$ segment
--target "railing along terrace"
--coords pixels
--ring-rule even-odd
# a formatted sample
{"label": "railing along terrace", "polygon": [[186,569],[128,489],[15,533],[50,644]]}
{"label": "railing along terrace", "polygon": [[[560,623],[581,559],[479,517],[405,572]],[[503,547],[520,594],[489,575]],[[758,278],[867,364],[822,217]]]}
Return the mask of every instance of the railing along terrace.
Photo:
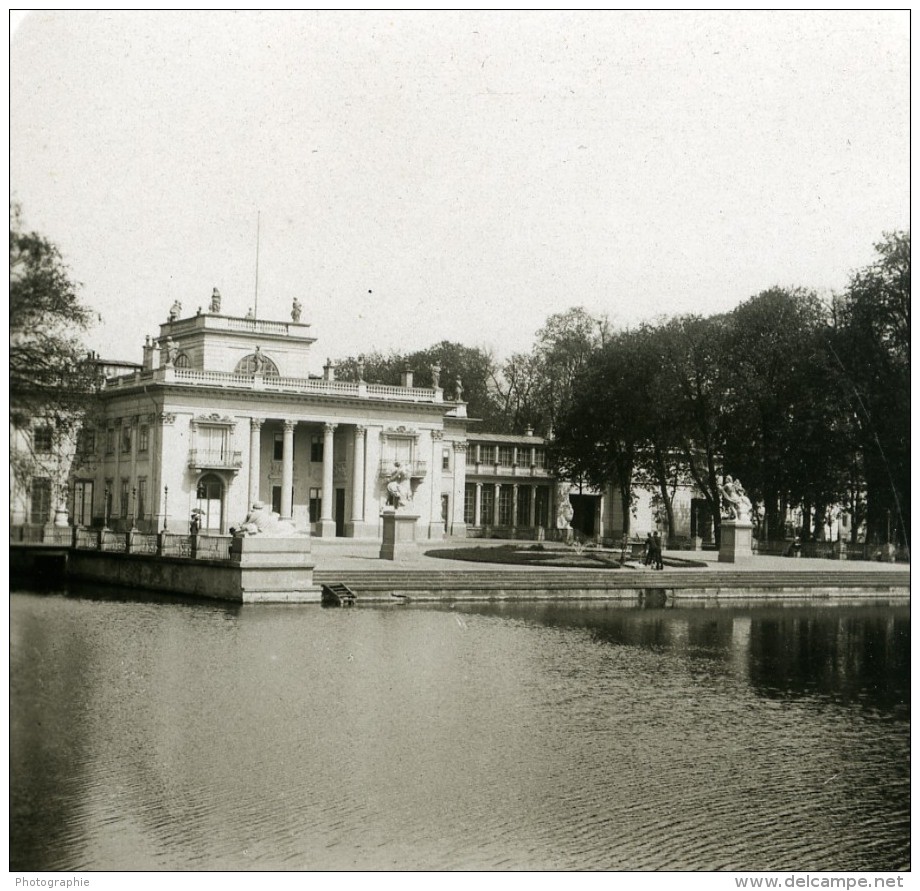
{"label": "railing along terrace", "polygon": [[143,533],[135,532],[131,534],[130,543],[130,552],[142,554],[157,554],[157,534],[153,533]]}
{"label": "railing along terrace", "polygon": [[192,558],[192,542],[193,536],[184,534],[176,534],[163,532],[162,535],[162,545],[161,554],[164,556]]}
{"label": "railing along terrace", "polygon": [[108,530],[103,530],[101,537],[100,545],[102,551],[118,553],[119,552],[126,552],[127,548],[127,539],[125,533],[119,533]]}
{"label": "railing along terrace", "polygon": [[100,542],[99,532],[96,530],[80,528],[76,532],[74,542],[75,548],[86,550],[98,550]]}
{"label": "railing along terrace", "polygon": [[210,386],[251,389],[270,392],[311,393],[319,395],[352,397],[389,401],[443,402],[443,391],[427,388],[394,386],[309,378],[281,377],[243,374],[183,368],[162,368],[158,371],[166,380],[203,386]]}
{"label": "railing along terrace", "polygon": [[198,535],[195,551],[195,555],[197,559],[202,559],[228,561],[230,560],[230,546],[232,539],[230,536],[211,535]]}

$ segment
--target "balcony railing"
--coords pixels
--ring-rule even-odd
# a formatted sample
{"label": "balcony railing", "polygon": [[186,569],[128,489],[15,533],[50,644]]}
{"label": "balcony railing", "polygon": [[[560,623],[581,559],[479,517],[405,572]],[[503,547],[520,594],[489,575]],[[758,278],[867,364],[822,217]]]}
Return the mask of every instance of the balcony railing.
{"label": "balcony railing", "polygon": [[[415,479],[423,479],[427,477],[428,469],[428,463],[425,461],[400,461],[402,466],[408,466],[410,470],[410,478]],[[394,461],[389,460],[385,460],[380,462],[378,474],[379,478],[383,480],[387,479],[394,473]]]}
{"label": "balcony railing", "polygon": [[238,450],[204,449],[194,449],[189,450],[188,465],[190,469],[238,469],[242,467],[242,452]]}

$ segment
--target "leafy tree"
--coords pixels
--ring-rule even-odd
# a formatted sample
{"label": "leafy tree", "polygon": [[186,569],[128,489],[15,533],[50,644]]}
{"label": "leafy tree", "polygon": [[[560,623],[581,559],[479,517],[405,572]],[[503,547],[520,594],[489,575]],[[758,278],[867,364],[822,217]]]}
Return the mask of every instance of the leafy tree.
{"label": "leafy tree", "polygon": [[[39,233],[24,231],[19,205],[10,206],[10,421],[12,430],[25,431],[35,422],[50,427],[58,442],[74,439],[93,392],[93,365],[79,335],[93,322],[93,313],[79,302],[77,285],[73,282],[57,247]],[[17,441],[26,447],[10,451],[14,474],[24,478],[30,474],[36,459],[30,436],[20,436]]]}
{"label": "leafy tree", "polygon": [[482,420],[485,429],[495,432],[506,432],[507,421],[495,392],[496,365],[491,355],[481,349],[447,341],[443,341],[426,349],[405,354],[393,352],[386,354],[375,352],[359,357],[348,357],[337,363],[339,377],[357,380],[359,359],[364,361],[364,378],[367,382],[394,385],[400,384],[402,374],[407,368],[413,371],[413,379],[416,386],[431,387],[433,379],[432,367],[439,366],[439,386],[444,389],[446,399],[454,398],[459,380],[462,388],[462,399],[466,402],[469,416]]}
{"label": "leafy tree", "polygon": [[893,528],[905,544],[909,543],[910,521],[910,232],[887,232],[876,246],[877,261],[853,273],[846,291],[835,305],[835,323],[829,346],[840,393],[845,401],[858,443],[866,494],[866,520],[870,539],[885,540]]}

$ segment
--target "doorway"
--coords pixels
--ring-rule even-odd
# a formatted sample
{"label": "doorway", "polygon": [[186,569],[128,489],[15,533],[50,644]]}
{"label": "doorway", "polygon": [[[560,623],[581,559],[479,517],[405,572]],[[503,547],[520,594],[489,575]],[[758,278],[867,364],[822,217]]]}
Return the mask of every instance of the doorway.
{"label": "doorway", "polygon": [[336,537],[344,537],[345,533],[345,488],[335,488],[335,510],[334,514],[335,526],[335,533]]}
{"label": "doorway", "polygon": [[199,480],[196,493],[197,497],[196,509],[199,521],[199,531],[204,532],[220,533],[222,529],[224,485],[221,479],[214,474],[207,474]]}

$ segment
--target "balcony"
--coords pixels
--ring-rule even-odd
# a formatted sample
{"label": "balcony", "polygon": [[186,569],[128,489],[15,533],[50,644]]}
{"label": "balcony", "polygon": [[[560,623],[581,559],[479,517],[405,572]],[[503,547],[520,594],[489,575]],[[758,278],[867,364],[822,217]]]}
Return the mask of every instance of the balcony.
{"label": "balcony", "polygon": [[188,465],[190,469],[201,471],[206,470],[227,470],[238,471],[242,466],[242,454],[240,450],[235,451],[216,449],[200,449],[194,448],[189,450]]}
{"label": "balcony", "polygon": [[[428,463],[425,461],[401,461],[402,466],[410,466],[410,479],[423,479],[427,477],[428,469]],[[382,480],[387,480],[393,472],[395,462],[390,460],[385,460],[380,463],[378,476]]]}

